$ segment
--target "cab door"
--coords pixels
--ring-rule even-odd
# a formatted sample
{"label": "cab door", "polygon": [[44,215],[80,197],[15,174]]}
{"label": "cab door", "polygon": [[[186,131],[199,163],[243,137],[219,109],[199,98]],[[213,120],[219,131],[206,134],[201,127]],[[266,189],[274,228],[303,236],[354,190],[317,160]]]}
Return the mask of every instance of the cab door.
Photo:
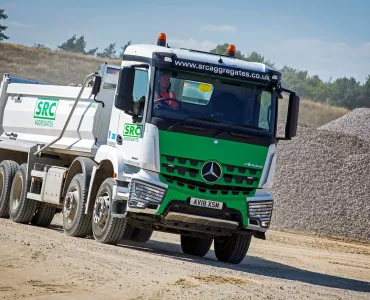
{"label": "cab door", "polygon": [[135,71],[135,75],[133,91],[134,111],[143,119],[139,122],[133,122],[133,117],[121,111],[120,112],[116,140],[116,146],[120,151],[128,164],[139,166],[141,157],[141,150],[143,142],[143,138],[145,122],[145,118],[144,114],[148,96],[149,86],[149,76],[148,69],[138,68]]}

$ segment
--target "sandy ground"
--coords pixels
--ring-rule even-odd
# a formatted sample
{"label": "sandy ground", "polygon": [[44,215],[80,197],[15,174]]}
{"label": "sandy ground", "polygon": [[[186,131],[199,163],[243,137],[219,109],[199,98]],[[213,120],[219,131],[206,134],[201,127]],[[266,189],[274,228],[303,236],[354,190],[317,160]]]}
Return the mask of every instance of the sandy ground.
{"label": "sandy ground", "polygon": [[370,299],[370,245],[363,245],[293,234],[270,231],[266,241],[253,239],[251,247],[245,260],[239,266],[217,262],[212,248],[205,258],[196,258],[182,254],[178,235],[155,233],[147,244],[127,243],[117,246],[99,244],[92,239],[79,239],[65,236],[61,227],[60,216],[56,216],[55,220],[49,229],[16,224],[8,220],[0,219],[0,299],[202,299],[366,299]]}

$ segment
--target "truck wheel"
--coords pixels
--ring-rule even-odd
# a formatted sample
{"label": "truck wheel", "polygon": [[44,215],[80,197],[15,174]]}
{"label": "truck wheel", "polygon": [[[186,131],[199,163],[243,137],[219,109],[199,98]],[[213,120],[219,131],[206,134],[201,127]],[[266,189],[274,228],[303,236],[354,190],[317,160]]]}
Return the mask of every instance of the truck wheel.
{"label": "truck wheel", "polygon": [[8,160],[4,160],[6,161],[1,162],[0,167],[0,218],[8,218],[9,216],[9,198],[12,184],[14,176],[19,166],[16,162]]}
{"label": "truck wheel", "polygon": [[211,238],[200,238],[182,235],[181,236],[181,246],[183,253],[195,256],[203,257],[207,254],[212,244],[213,239]]}
{"label": "truck wheel", "polygon": [[214,246],[215,250],[215,254],[218,260],[224,262],[235,264],[239,264],[244,258],[249,248],[252,236],[248,235],[233,234],[229,237],[221,237],[215,238]]}
{"label": "truck wheel", "polygon": [[127,225],[124,218],[116,218],[112,217],[111,212],[111,207],[113,191],[113,187],[114,183],[112,178],[108,178],[103,182],[98,190],[94,206],[93,215],[92,227],[93,233],[95,240],[101,243],[108,244],[117,244],[121,238],[124,232]]}
{"label": "truck wheel", "polygon": [[19,167],[14,177],[11,189],[9,200],[9,212],[11,220],[18,223],[28,224],[32,219],[38,207],[39,202],[34,200],[28,199],[26,198],[29,182],[26,180],[27,176],[27,164],[23,164],[19,166]]}
{"label": "truck wheel", "polygon": [[85,214],[86,199],[88,191],[84,187],[84,179],[82,174],[76,174],[71,181],[68,188],[66,195],[64,199],[63,208],[63,226],[65,234],[69,236],[78,237],[86,237],[91,230],[91,215]]}
{"label": "truck wheel", "polygon": [[152,235],[153,231],[152,229],[146,229],[134,228],[134,229],[130,238],[132,241],[145,243],[145,242],[149,241]]}
{"label": "truck wheel", "polygon": [[130,240],[133,233],[135,229],[136,228],[129,224],[126,224],[124,232],[121,238],[121,240]]}
{"label": "truck wheel", "polygon": [[43,227],[48,227],[51,223],[53,219],[56,212],[56,207],[52,205],[45,203],[40,203],[36,213],[31,222],[32,225]]}

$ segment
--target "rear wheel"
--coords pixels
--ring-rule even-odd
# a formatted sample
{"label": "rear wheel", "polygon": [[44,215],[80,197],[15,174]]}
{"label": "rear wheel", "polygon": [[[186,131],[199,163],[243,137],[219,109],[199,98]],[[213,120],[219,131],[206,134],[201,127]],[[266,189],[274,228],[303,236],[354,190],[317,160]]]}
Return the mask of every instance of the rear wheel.
{"label": "rear wheel", "polygon": [[6,161],[1,162],[0,167],[0,218],[8,218],[9,216],[9,198],[11,190],[12,183],[16,172],[19,166],[16,162],[8,160],[4,160]]}
{"label": "rear wheel", "polygon": [[202,257],[205,256],[208,252],[212,244],[213,239],[211,238],[200,238],[182,235],[181,236],[181,245],[182,251],[186,254]]}
{"label": "rear wheel", "polygon": [[134,229],[130,237],[131,240],[133,241],[145,243],[145,242],[149,241],[152,235],[153,231],[152,229],[146,229],[134,228]]}
{"label": "rear wheel", "polygon": [[93,234],[96,241],[106,244],[117,244],[122,237],[125,231],[126,227],[126,220],[123,218],[116,218],[112,216],[111,207],[112,209],[112,203],[113,187],[114,183],[112,178],[108,178],[103,182],[98,191],[95,202],[94,207],[92,225]]}
{"label": "rear wheel", "polygon": [[[36,226],[45,227],[49,226],[53,219],[56,212],[56,206],[51,205],[47,203],[41,202],[39,205],[35,215],[34,216],[31,221],[31,224]],[[41,192],[42,187],[42,183],[40,182],[35,181],[33,184],[33,193],[40,194]]]}
{"label": "rear wheel", "polygon": [[38,207],[39,202],[34,200],[28,199],[26,197],[29,183],[27,179],[27,164],[22,164],[18,169],[14,177],[11,189],[9,200],[9,212],[11,220],[18,223],[28,224],[32,219]]}
{"label": "rear wheel", "polygon": [[249,248],[252,236],[248,235],[233,234],[229,237],[221,237],[215,238],[214,246],[215,250],[215,254],[218,260],[224,262],[235,264],[238,264],[244,259]]}
{"label": "rear wheel", "polygon": [[45,203],[40,203],[36,213],[31,222],[32,225],[43,227],[48,227],[51,223],[53,219],[56,212],[56,207],[52,205]]}
{"label": "rear wheel", "polygon": [[68,236],[79,237],[86,237],[91,231],[91,215],[85,214],[85,210],[87,195],[87,191],[84,187],[84,179],[82,174],[76,174],[73,178],[69,185],[66,195],[64,199],[63,208],[63,225],[64,231]]}

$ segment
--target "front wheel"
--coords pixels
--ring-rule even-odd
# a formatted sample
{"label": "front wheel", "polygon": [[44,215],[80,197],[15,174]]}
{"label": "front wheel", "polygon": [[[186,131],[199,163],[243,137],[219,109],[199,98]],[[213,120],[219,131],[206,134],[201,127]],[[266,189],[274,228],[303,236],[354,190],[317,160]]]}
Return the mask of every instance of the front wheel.
{"label": "front wheel", "polygon": [[213,239],[211,238],[200,238],[182,235],[181,236],[181,246],[183,253],[191,255],[200,257],[204,257],[208,252],[212,244]]}
{"label": "front wheel", "polygon": [[218,260],[224,262],[235,264],[239,264],[244,258],[249,248],[252,236],[248,235],[232,234],[231,236],[223,237],[219,237],[215,238],[214,244],[215,254]]}
{"label": "front wheel", "polygon": [[93,234],[96,241],[106,244],[117,244],[123,235],[126,227],[126,220],[123,218],[116,218],[111,215],[113,188],[114,183],[112,178],[107,178],[101,185],[98,191],[95,202],[94,207],[92,225]]}
{"label": "front wheel", "polygon": [[91,231],[91,216],[86,214],[85,215],[85,210],[87,195],[87,191],[84,187],[84,179],[82,174],[76,174],[73,178],[68,187],[67,193],[64,199],[63,208],[63,226],[65,234],[69,236],[78,237],[86,237]]}

